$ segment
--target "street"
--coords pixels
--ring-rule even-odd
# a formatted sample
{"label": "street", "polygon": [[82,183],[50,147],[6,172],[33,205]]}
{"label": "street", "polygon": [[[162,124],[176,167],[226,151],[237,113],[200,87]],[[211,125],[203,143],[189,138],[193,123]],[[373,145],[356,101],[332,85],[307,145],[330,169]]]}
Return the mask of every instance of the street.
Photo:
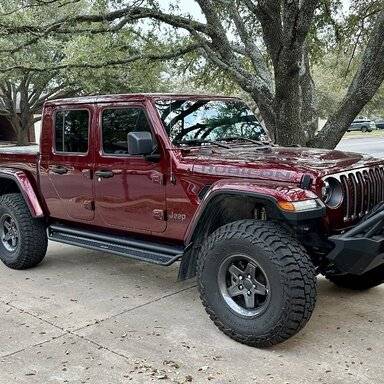
{"label": "street", "polygon": [[365,134],[367,137],[361,136],[348,136],[342,140],[337,147],[337,149],[353,152],[359,152],[368,153],[376,157],[384,157],[384,131],[382,135],[373,135],[369,133]]}
{"label": "street", "polygon": [[146,264],[92,251],[51,243],[47,257],[39,267],[25,271],[14,271],[0,265],[0,282],[2,289],[0,305],[0,380],[0,384],[37,383],[146,383],[150,382],[239,383],[342,383],[377,384],[382,382],[383,328],[384,286],[364,293],[353,292],[337,288],[323,278],[319,278],[317,307],[308,325],[295,337],[283,344],[264,350],[255,349],[236,343],[218,331],[201,306],[194,281],[176,282],[177,266],[167,268]]}

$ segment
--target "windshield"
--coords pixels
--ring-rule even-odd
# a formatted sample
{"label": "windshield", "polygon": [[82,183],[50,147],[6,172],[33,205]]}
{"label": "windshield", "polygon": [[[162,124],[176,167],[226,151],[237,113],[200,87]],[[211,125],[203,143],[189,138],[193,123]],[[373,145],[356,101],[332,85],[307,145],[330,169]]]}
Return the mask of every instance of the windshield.
{"label": "windshield", "polygon": [[168,135],[172,143],[176,145],[188,145],[213,143],[223,141],[233,141],[237,140],[252,141],[263,141],[268,140],[266,133],[251,110],[243,102],[236,100],[157,100],[156,106]]}

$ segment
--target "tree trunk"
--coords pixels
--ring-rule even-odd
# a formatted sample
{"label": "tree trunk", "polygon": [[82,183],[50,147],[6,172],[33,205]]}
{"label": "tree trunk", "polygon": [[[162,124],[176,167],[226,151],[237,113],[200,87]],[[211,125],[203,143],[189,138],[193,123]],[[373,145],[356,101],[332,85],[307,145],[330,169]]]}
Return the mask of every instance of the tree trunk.
{"label": "tree trunk", "polygon": [[23,127],[22,123],[22,119],[20,117],[17,113],[14,113],[13,115],[8,118],[9,122],[10,122],[16,137],[16,142],[18,146],[24,146],[29,144],[28,135],[29,129],[29,125]]}
{"label": "tree trunk", "polygon": [[19,87],[20,97],[20,113],[18,117],[19,119],[18,141],[18,145],[29,145],[29,132],[33,124],[33,115],[30,108],[29,101],[29,82],[27,81],[28,75],[21,83]]}
{"label": "tree trunk", "polygon": [[318,127],[318,104],[316,92],[315,84],[311,75],[311,72],[308,54],[307,47],[304,48],[303,59],[302,64],[300,72],[300,84],[302,105],[301,106],[301,120],[303,128],[303,132],[306,142],[313,138],[315,134]]}
{"label": "tree trunk", "polygon": [[283,146],[291,146],[303,143],[302,125],[301,120],[300,73],[301,47],[291,47],[289,52],[287,47],[282,50],[279,61],[275,67],[275,99],[274,103],[276,114],[276,125],[277,129],[276,136],[276,143]]}
{"label": "tree trunk", "polygon": [[24,146],[29,144],[29,140],[28,135],[29,130],[28,128],[26,129],[19,129],[17,132],[17,145],[20,146]]}

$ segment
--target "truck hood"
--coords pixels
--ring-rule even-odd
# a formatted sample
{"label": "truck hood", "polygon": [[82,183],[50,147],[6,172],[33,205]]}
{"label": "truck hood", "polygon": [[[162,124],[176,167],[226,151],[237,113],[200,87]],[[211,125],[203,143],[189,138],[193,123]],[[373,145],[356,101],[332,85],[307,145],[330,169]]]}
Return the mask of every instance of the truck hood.
{"label": "truck hood", "polygon": [[299,182],[303,174],[310,174],[316,178],[352,169],[384,164],[384,161],[364,154],[331,150],[305,148],[267,147],[263,149],[254,146],[244,145],[232,147],[228,149],[217,147],[206,147],[192,150],[184,153],[184,160],[193,162],[193,172],[224,176],[248,178],[256,178],[281,181]]}

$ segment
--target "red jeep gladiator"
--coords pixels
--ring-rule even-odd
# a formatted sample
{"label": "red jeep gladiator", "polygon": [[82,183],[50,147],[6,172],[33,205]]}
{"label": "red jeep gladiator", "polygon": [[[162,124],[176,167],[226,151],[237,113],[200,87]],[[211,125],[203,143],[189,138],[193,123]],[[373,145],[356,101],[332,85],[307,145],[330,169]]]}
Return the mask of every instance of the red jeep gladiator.
{"label": "red jeep gladiator", "polygon": [[321,273],[337,285],[354,289],[368,289],[384,281],[384,238],[382,233],[384,216],[384,161],[358,154],[308,148],[283,148],[272,144],[251,110],[239,99],[213,96],[137,94],[88,97],[51,101],[44,105],[40,146],[39,151],[3,149],[0,153],[0,258],[9,268],[20,269],[35,267],[46,255],[47,239],[167,266],[180,260],[179,279],[197,277],[202,302],[214,323],[226,334],[239,342],[258,347],[268,346],[284,341],[299,331],[311,317],[316,301],[316,274]]}

